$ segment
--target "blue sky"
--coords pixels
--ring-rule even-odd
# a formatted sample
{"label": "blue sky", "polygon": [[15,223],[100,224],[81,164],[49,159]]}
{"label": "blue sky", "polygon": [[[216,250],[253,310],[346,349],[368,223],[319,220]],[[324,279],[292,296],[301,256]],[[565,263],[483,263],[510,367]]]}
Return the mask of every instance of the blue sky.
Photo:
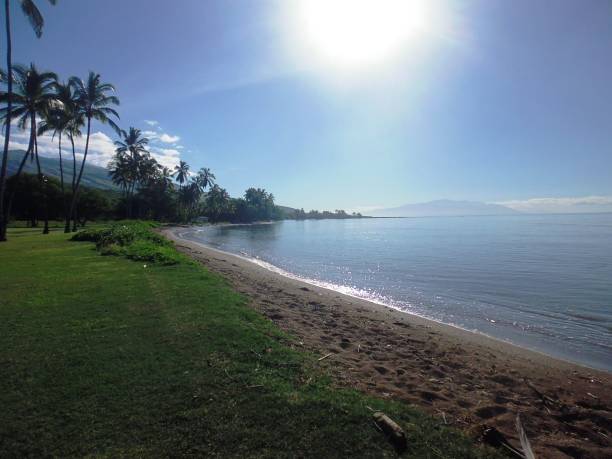
{"label": "blue sky", "polygon": [[[60,76],[85,75],[90,69],[101,73],[104,80],[115,84],[121,102],[121,125],[151,131],[154,152],[168,164],[180,157],[194,168],[209,166],[232,195],[239,195],[249,186],[264,187],[275,194],[278,203],[305,208],[361,210],[443,198],[493,202],[612,195],[612,4],[609,0],[469,1],[438,0],[431,20],[437,28],[396,53],[391,61],[340,69],[299,51],[289,1],[119,0],[59,0],[56,8],[38,0],[46,19],[43,38],[38,41],[19,11],[14,12],[14,61],[56,71]],[[109,131],[102,129],[93,160],[103,164],[109,154]]]}

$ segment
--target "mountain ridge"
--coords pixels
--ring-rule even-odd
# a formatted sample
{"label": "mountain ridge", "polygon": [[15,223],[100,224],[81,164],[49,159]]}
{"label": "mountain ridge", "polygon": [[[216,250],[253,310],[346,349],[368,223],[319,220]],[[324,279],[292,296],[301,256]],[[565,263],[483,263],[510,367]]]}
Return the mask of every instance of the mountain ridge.
{"label": "mountain ridge", "polygon": [[476,201],[441,199],[420,203],[406,204],[398,207],[375,209],[367,214],[376,217],[424,217],[447,216],[472,216],[503,215],[517,215],[522,213],[505,206]]}
{"label": "mountain ridge", "polygon": [[[119,189],[112,181],[106,168],[86,163],[81,183],[84,187],[106,190],[118,191]],[[59,158],[53,158],[40,155],[39,156],[43,174],[60,179]],[[8,176],[15,175],[26,151],[23,150],[10,150],[8,160]],[[63,159],[64,181],[71,184],[72,178],[73,163],[72,159]],[[36,162],[28,159],[24,167],[23,173],[33,174],[37,174]],[[77,176],[80,165],[77,161]]]}

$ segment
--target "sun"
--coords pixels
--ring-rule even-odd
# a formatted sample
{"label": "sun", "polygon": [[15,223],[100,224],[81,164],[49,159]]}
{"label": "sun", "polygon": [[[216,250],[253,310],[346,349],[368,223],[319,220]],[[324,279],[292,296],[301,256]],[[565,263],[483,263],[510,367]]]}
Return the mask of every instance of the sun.
{"label": "sun", "polygon": [[343,68],[353,69],[383,63],[397,57],[411,45],[419,41],[428,31],[428,0],[303,0],[293,4],[294,24],[302,51],[325,64]]}

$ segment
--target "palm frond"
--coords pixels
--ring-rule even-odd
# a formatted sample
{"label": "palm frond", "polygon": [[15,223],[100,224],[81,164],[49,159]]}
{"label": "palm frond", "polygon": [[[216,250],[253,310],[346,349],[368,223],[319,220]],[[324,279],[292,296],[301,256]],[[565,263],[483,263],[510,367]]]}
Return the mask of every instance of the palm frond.
{"label": "palm frond", "polygon": [[533,452],[529,441],[520,419],[520,415],[517,413],[516,422],[516,426],[523,451],[525,459],[535,459],[535,456]]}
{"label": "palm frond", "polygon": [[29,21],[37,37],[39,38],[42,36],[42,32],[44,25],[44,18],[35,4],[33,0],[20,0],[21,7],[22,11]]}

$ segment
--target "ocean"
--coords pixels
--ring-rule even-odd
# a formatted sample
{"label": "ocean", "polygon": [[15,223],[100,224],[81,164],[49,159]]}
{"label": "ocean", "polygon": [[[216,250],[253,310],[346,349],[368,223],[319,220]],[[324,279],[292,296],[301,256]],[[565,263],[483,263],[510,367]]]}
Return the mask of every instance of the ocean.
{"label": "ocean", "polygon": [[224,251],[240,255],[279,273],[468,330],[481,333],[560,358],[596,368],[612,371],[612,214],[582,214],[578,215],[536,215],[299,221],[286,221],[268,224],[194,227],[181,232],[182,237]]}

